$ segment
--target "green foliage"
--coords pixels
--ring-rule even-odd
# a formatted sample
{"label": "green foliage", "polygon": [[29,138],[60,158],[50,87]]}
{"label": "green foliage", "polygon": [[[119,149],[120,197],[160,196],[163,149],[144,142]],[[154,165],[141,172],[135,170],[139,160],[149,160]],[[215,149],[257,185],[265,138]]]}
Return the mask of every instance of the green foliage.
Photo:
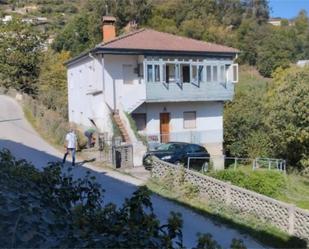
{"label": "green foliage", "polygon": [[146,146],[148,145],[147,137],[146,137],[138,132],[138,131],[135,120],[132,117],[129,113],[125,112],[125,114],[128,119],[130,126],[134,133],[137,139],[140,141]]}
{"label": "green foliage", "polygon": [[38,89],[38,99],[49,109],[54,110],[61,114],[65,117],[67,117],[67,108],[68,110],[67,101],[67,88],[66,69],[64,64],[70,57],[69,53],[67,52],[56,53],[48,49],[44,54],[41,65],[40,74],[38,80],[39,84]]}
{"label": "green foliage", "polygon": [[272,28],[272,36],[267,36],[263,39],[259,48],[257,52],[258,56],[257,63],[257,67],[259,71],[262,75],[266,77],[270,77],[275,70],[280,67],[287,68],[291,62],[294,62],[295,56],[295,52],[294,41],[295,37],[293,33],[289,29],[279,28],[281,29]]}
{"label": "green foliage", "polygon": [[[61,113],[48,109],[37,100],[31,97],[24,95],[24,103],[23,101],[25,116],[39,132],[41,135],[54,144],[59,145],[63,145],[64,143],[65,136],[71,126],[65,117]],[[78,149],[82,149],[86,147],[87,140],[82,131],[75,129],[77,137]]]}
{"label": "green foliage", "polygon": [[[161,225],[153,210],[149,191],[145,186],[139,189],[119,207],[111,203],[103,205],[103,191],[89,171],[83,178],[73,178],[70,167],[67,171],[57,164],[52,163],[40,171],[24,160],[16,160],[6,149],[0,152],[0,191],[1,210],[0,237],[2,246],[13,248],[19,247],[62,248],[98,248],[184,248],[182,241],[182,222],[180,214],[172,212],[166,224]],[[209,235],[205,235],[203,239],[199,239],[199,244],[205,246],[197,248],[203,248],[207,245],[218,245]]]}
{"label": "green foliage", "polygon": [[262,194],[272,197],[278,197],[284,190],[286,186],[286,182],[283,174],[279,172],[265,170],[255,171],[232,170],[228,169],[228,170],[219,171],[210,173],[211,176],[220,180],[230,182],[233,184],[256,192]]}
{"label": "green foliage", "polygon": [[273,142],[273,148],[275,155],[287,158],[290,164],[299,166],[304,168],[307,164],[309,152],[309,71],[309,67],[301,68],[297,67],[293,67],[287,70],[278,70],[274,75],[274,82],[269,92],[267,104],[268,115],[266,117],[266,121],[271,133],[269,134]]}
{"label": "green foliage", "polygon": [[55,40],[52,45],[52,47],[55,51],[60,52],[63,50],[70,51],[73,56],[78,54],[90,48],[95,46],[99,41],[99,37],[101,37],[98,23],[100,22],[100,19],[96,21],[91,13],[83,12],[74,17],[72,21],[58,34]]}
{"label": "green foliage", "polygon": [[14,20],[5,24],[1,23],[0,26],[0,85],[14,88],[26,93],[35,94],[37,90],[37,86],[36,84],[39,73],[39,66],[43,37],[42,35],[34,30],[28,25],[15,18]]}
{"label": "green foliage", "polygon": [[236,86],[236,90],[234,100],[231,102],[226,103],[224,110],[224,137],[226,152],[234,156],[244,157],[269,156],[269,143],[270,143],[267,132],[267,129],[264,123],[266,113],[264,105],[266,92],[267,92],[267,81],[262,77],[252,68],[241,68],[240,77],[240,81]]}

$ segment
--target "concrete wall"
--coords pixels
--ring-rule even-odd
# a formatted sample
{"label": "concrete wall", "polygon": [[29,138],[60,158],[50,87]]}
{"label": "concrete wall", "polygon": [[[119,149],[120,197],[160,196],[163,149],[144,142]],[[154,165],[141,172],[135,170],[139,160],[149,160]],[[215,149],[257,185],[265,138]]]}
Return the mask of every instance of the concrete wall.
{"label": "concrete wall", "polygon": [[[111,109],[119,109],[119,105],[121,105],[125,111],[129,111],[133,109],[144,101],[146,96],[146,88],[143,79],[139,78],[135,70],[138,66],[138,63],[143,61],[143,57],[134,55],[104,55],[104,76],[105,98],[106,102]],[[123,65],[132,66],[132,84],[124,84],[124,78]]]}
{"label": "concrete wall", "polygon": [[104,61],[101,56],[91,57],[89,56],[81,61],[69,66],[67,71],[68,83],[68,94],[69,116],[69,121],[77,124],[85,128],[92,126],[89,118],[93,119],[96,122],[97,126],[101,132],[107,132],[111,133],[112,127],[109,117],[110,110],[105,103],[103,91],[104,91],[103,78],[103,67]]}
{"label": "concrete wall", "polygon": [[156,158],[153,158],[152,171],[152,177],[163,178],[168,174],[170,179],[172,175],[175,182],[180,174],[184,174],[184,180],[192,184],[197,187],[199,191],[200,199],[209,202],[225,206],[232,209],[239,214],[240,213],[247,215],[250,214],[261,221],[274,226],[283,231],[309,241],[309,211],[302,209],[296,207],[292,204],[285,203],[257,193],[230,184],[199,173],[188,169],[183,169],[184,172],[177,166],[160,160]]}

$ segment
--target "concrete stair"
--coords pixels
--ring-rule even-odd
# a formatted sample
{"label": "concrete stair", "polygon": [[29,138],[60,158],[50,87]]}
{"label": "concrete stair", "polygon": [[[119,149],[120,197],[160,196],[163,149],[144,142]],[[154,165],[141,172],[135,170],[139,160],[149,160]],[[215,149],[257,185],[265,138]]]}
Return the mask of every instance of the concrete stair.
{"label": "concrete stair", "polygon": [[126,128],[120,117],[119,113],[117,112],[116,111],[113,115],[114,120],[120,131],[122,138],[125,143],[131,143],[131,141],[127,130],[126,129]]}

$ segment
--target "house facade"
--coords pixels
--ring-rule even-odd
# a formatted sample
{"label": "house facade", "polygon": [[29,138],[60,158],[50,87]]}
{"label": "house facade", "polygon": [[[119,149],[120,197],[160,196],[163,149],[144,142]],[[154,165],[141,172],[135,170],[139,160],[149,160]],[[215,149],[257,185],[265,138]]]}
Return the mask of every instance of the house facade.
{"label": "house facade", "polygon": [[[141,29],[115,38],[115,19],[111,17],[103,17],[103,43],[73,59],[67,62],[69,121],[85,127],[91,126],[91,120],[95,122],[100,131],[112,136],[113,132],[112,115],[119,114],[121,119],[127,119],[125,113],[129,113],[135,121],[139,132],[145,136],[149,142],[158,143],[173,141],[193,142],[204,145],[211,155],[222,155],[223,133],[223,106],[225,101],[232,100],[234,93],[234,85],[238,80],[238,65],[234,64],[238,51],[232,48],[182,37],[147,29]],[[124,125],[129,131],[128,122],[124,120]]]}

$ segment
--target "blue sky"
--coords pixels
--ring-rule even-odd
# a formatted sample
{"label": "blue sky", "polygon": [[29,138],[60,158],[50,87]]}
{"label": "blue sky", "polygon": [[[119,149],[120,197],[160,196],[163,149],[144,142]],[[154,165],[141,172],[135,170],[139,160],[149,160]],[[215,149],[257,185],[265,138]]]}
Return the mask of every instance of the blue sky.
{"label": "blue sky", "polygon": [[301,9],[305,9],[309,16],[309,0],[269,0],[269,4],[271,8],[270,16],[273,17],[292,18],[296,16]]}

